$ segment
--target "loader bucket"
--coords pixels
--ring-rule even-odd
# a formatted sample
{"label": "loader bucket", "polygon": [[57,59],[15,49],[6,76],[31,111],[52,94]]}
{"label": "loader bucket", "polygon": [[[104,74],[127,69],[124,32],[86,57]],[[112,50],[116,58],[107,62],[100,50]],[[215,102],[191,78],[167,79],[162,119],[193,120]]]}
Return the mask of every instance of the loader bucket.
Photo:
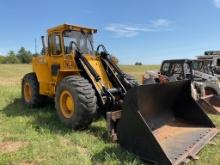
{"label": "loader bucket", "polygon": [[204,108],[206,112],[217,115],[220,115],[220,96],[216,95],[210,95],[208,96],[203,97],[197,101],[199,102],[197,103],[202,104],[200,105]]}
{"label": "loader bucket", "polygon": [[158,84],[146,85],[135,87],[129,90],[124,100],[121,118],[117,126],[117,133],[120,145],[129,151],[137,155],[144,160],[153,162],[160,165],[167,165],[185,163],[192,159],[194,159],[196,155],[202,148],[206,144],[218,133],[218,131],[213,123],[201,108],[194,100],[191,95],[191,90],[190,81],[180,81],[163,84]]}

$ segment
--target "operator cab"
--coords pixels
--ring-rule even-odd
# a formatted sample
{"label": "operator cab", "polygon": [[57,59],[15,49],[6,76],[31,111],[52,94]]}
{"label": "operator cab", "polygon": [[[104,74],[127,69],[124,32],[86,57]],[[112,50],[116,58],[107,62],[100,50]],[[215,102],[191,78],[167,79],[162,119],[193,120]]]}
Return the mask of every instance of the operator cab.
{"label": "operator cab", "polygon": [[167,60],[163,61],[160,71],[161,74],[166,76],[169,77],[173,77],[177,80],[179,80],[190,79],[191,77],[191,61],[186,59],[180,59],[176,60]]}
{"label": "operator cab", "polygon": [[[83,54],[94,54],[93,38],[93,34],[97,32],[97,31],[98,30],[89,28],[71,25],[63,24],[48,30],[48,50],[47,50],[49,55],[60,56],[65,54],[66,55],[70,54],[73,50],[79,49],[79,51]],[[43,47],[43,54],[45,54],[45,50],[46,50],[44,41],[44,37],[42,37]]]}

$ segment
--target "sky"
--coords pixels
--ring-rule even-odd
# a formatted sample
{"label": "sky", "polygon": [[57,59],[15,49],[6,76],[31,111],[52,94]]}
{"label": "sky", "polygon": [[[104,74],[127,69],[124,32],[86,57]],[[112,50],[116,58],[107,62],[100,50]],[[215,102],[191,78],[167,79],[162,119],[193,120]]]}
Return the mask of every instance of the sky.
{"label": "sky", "polygon": [[110,53],[118,57],[121,64],[133,64],[136,62],[141,62],[144,64],[160,64],[162,60],[168,59],[189,58],[194,58],[199,55],[203,54],[207,50],[220,50],[220,0],[135,0],[84,0],[80,1],[66,0],[0,0],[0,54],[6,54],[11,50],[17,51],[22,46],[30,50],[35,53],[35,38],[37,41],[37,51],[40,53],[41,47],[40,35],[46,35],[47,29],[63,23],[73,24],[86,26],[98,29],[98,33],[94,35],[95,45],[104,44]]}

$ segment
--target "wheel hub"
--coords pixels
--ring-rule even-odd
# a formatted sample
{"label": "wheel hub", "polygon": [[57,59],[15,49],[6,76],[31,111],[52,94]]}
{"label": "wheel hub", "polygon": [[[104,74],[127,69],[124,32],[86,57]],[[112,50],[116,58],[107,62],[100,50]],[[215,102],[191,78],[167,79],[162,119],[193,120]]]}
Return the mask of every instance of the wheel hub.
{"label": "wheel hub", "polygon": [[32,97],[31,87],[29,83],[27,82],[25,82],[24,87],[24,97],[26,102],[30,102],[30,101]]}
{"label": "wheel hub", "polygon": [[65,118],[69,118],[73,115],[75,110],[74,109],[74,100],[72,96],[69,91],[66,90],[62,92],[60,96],[60,105],[61,111],[63,115]]}

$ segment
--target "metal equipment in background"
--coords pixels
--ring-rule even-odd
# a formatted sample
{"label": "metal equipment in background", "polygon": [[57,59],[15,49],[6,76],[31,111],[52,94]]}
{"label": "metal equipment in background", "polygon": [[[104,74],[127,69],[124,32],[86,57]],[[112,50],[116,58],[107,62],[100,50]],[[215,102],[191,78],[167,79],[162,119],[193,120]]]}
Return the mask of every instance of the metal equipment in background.
{"label": "metal equipment in background", "polygon": [[191,92],[194,99],[202,106],[204,110],[210,113],[216,114],[220,114],[220,86],[218,77],[216,77],[215,73],[214,73],[212,65],[212,61],[207,59],[194,60],[184,59],[180,59],[176,60],[167,60],[163,61],[160,70],[160,72],[154,71],[147,71],[143,77],[143,84],[147,84],[162,83],[172,82],[184,80],[191,80],[191,86],[192,90]]}

